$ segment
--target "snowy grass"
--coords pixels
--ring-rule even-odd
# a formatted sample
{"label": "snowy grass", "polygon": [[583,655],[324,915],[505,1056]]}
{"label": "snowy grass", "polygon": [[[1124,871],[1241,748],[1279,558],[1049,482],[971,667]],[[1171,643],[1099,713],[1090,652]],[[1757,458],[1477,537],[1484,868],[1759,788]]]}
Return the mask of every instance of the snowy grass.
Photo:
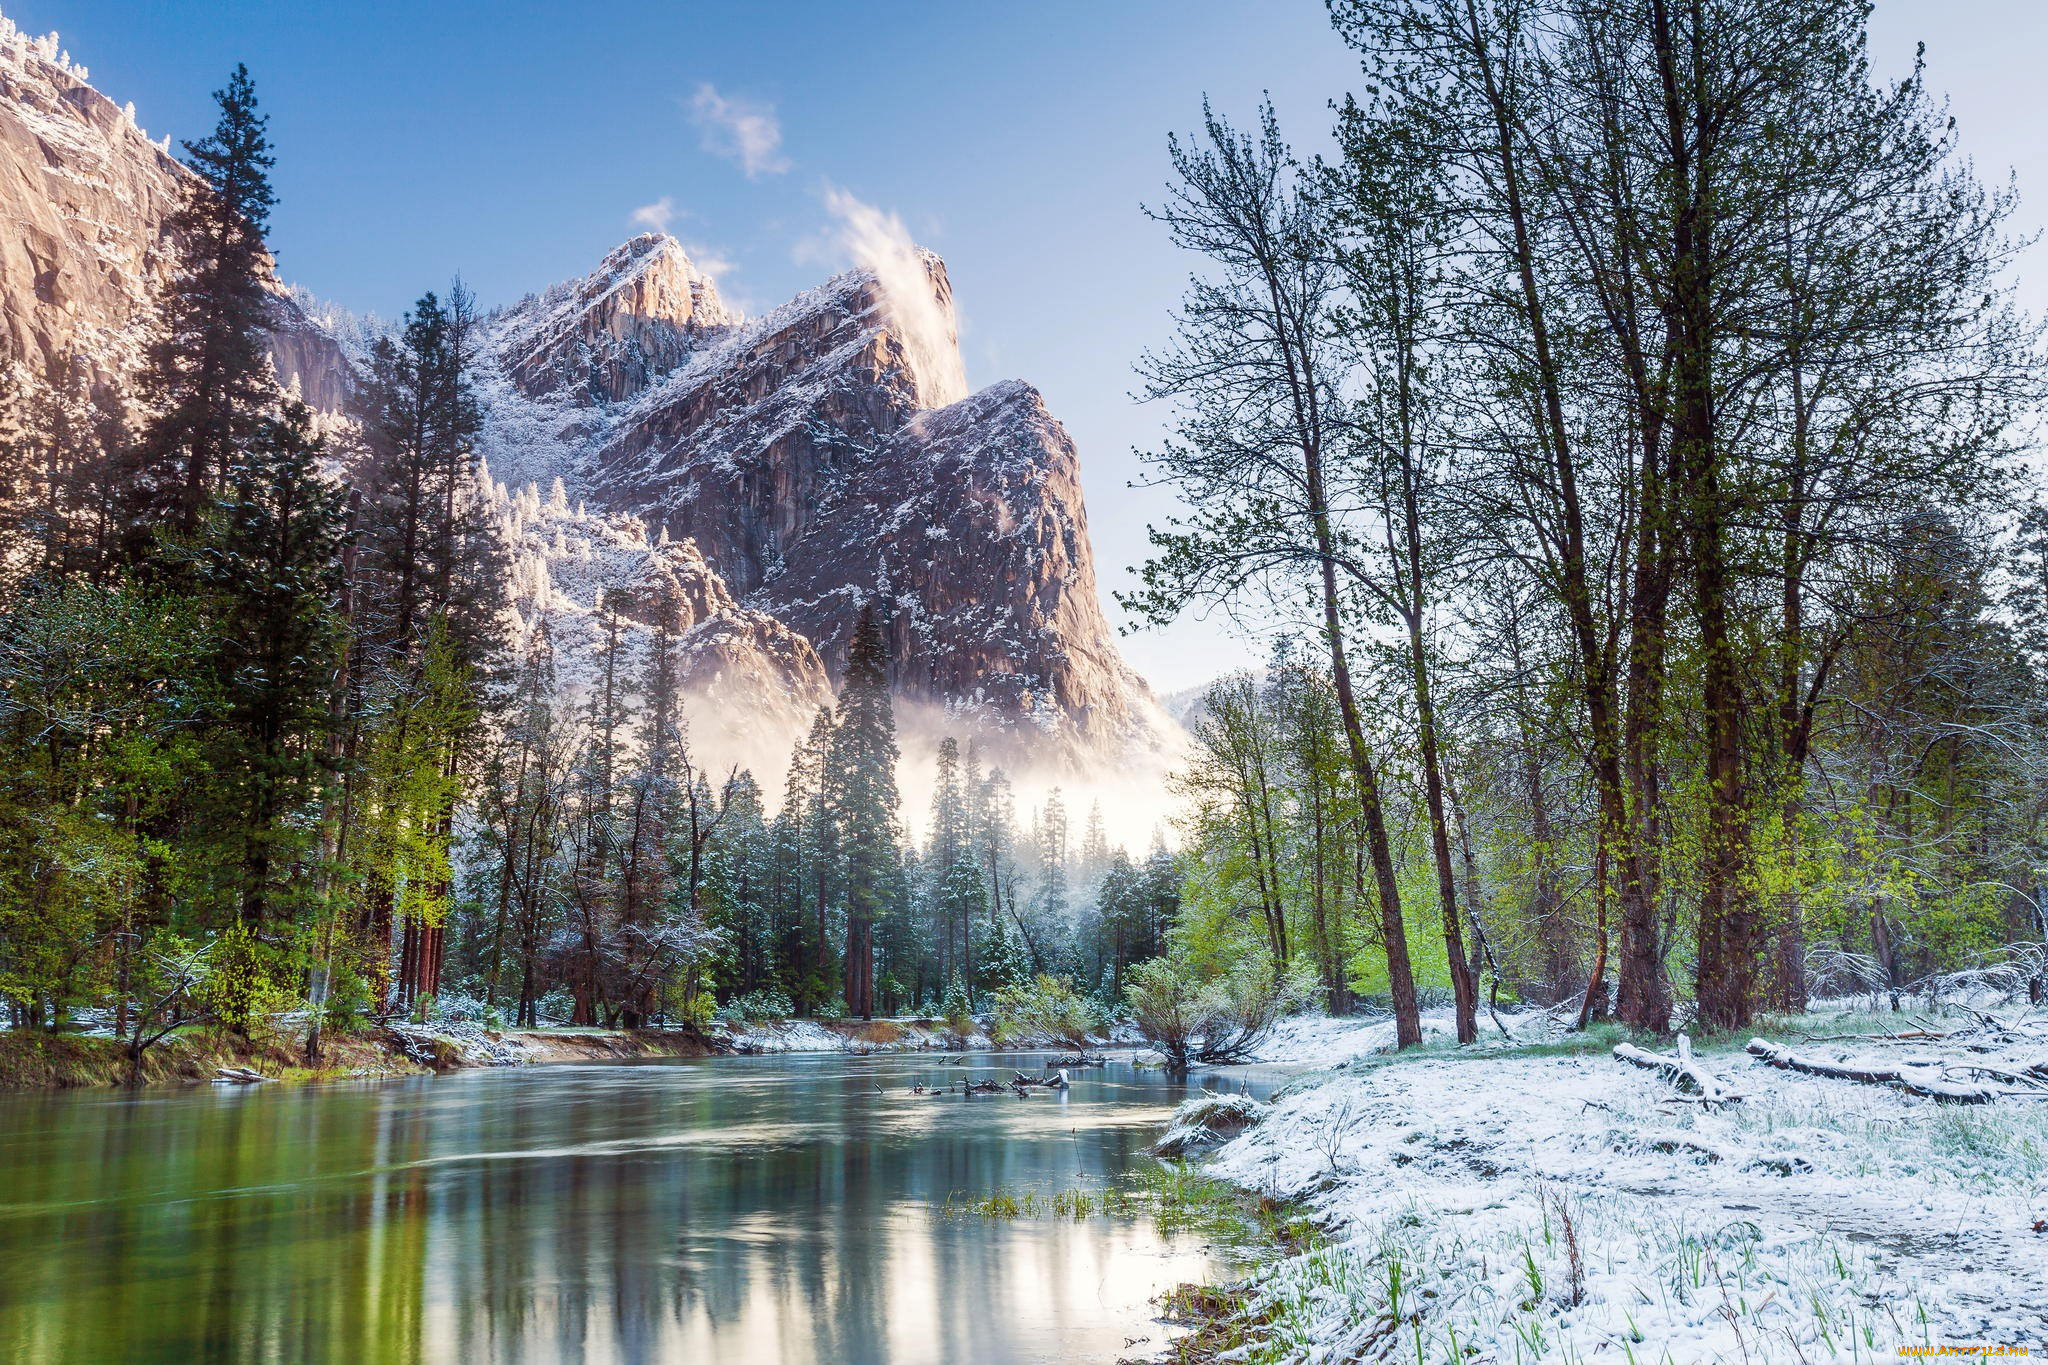
{"label": "snowy grass", "polygon": [[[1312,1063],[1328,1067],[1285,1088],[1262,1123],[1220,1150],[1210,1170],[1268,1201],[1303,1200],[1329,1234],[1322,1243],[1275,1255],[1244,1288],[1235,1332],[1208,1357],[1258,1362],[1606,1360],[1651,1364],[1894,1359],[1900,1346],[2037,1343],[2048,1318],[2048,1224],[2048,1103],[2005,1100],[1987,1106],[1949,1107],[1886,1089],[1771,1070],[1740,1053],[1741,1039],[1710,1039],[1698,1049],[1703,1064],[1747,1099],[1712,1110],[1677,1095],[1654,1076],[1604,1055],[1621,1033],[1558,1038],[1526,1015],[1508,1023],[1527,1043],[1455,1049],[1437,1041],[1394,1057],[1333,1037],[1327,1022],[1297,1032],[1321,1043]],[[1834,1012],[1771,1022],[1756,1032],[1846,1054],[1873,1050],[1872,1035],[1915,1028],[1896,1017]],[[2006,1064],[2040,1059],[2027,1042],[1959,1039],[1882,1043],[1891,1049]]]}

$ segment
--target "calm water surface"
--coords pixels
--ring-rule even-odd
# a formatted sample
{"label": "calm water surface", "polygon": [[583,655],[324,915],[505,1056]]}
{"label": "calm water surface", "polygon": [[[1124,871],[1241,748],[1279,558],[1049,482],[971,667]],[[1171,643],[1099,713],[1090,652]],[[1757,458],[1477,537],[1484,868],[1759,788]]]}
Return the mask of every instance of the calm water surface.
{"label": "calm water surface", "polygon": [[[1147,1219],[994,1221],[945,1213],[948,1194],[1102,1186],[1135,1167],[1186,1087],[1124,1065],[1076,1073],[1072,1092],[918,1099],[906,1087],[963,1075],[928,1056],[831,1056],[502,1069],[392,1082],[0,1097],[0,1357],[13,1361],[599,1361],[912,1363],[1114,1360],[1131,1337],[1158,1337],[1150,1296],[1214,1268],[1197,1236],[1162,1236]],[[975,1057],[973,1074],[1007,1076],[1011,1059]]]}

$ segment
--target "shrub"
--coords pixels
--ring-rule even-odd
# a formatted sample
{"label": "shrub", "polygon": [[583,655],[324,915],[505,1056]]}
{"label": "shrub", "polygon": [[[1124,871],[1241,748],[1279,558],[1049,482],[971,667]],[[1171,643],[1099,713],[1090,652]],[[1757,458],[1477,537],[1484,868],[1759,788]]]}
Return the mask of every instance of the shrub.
{"label": "shrub", "polygon": [[951,1031],[963,1034],[971,1032],[973,1028],[972,1008],[963,978],[956,973],[940,1005],[940,1016]]}
{"label": "shrub", "polygon": [[330,970],[328,992],[324,1003],[323,1028],[328,1034],[339,1035],[352,1031],[372,1010],[375,1004],[371,985],[362,972],[347,963],[335,963]]}
{"label": "shrub", "polygon": [[292,997],[277,984],[273,972],[279,952],[239,924],[217,937],[208,958],[206,973],[192,993],[212,1016],[241,1037],[250,1037],[252,1027],[293,1004]]}
{"label": "shrub", "polygon": [[1205,975],[1183,951],[1178,950],[1131,969],[1125,993],[1138,1028],[1174,1070],[1185,1071],[1192,1061],[1227,1062],[1247,1058],[1281,1018],[1302,1008],[1313,996],[1313,982],[1298,972],[1278,974],[1265,957],[1243,960],[1222,975]]}
{"label": "shrub", "polygon": [[1164,1056],[1170,1069],[1179,1072],[1187,1071],[1214,1008],[1214,994],[1208,982],[1201,979],[1181,953],[1136,965],[1130,971],[1124,990],[1137,1026],[1148,1042]]}
{"label": "shrub", "polygon": [[1095,1006],[1062,979],[1040,974],[1034,980],[1000,990],[993,995],[993,1034],[1002,1043],[1086,1049],[1092,1041],[1091,1034],[1101,1025]]}
{"label": "shrub", "polygon": [[663,994],[665,1016],[672,1026],[702,1031],[709,1026],[719,1014],[715,996],[707,991],[686,992],[680,983],[674,983]]}
{"label": "shrub", "polygon": [[496,1007],[478,998],[457,993],[442,993],[435,997],[429,1011],[429,1019],[436,1024],[475,1025],[492,1032],[502,1031],[504,1024],[503,1016]]}
{"label": "shrub", "polygon": [[717,1011],[718,1016],[730,1022],[748,1022],[779,1021],[789,1018],[793,1011],[788,995],[775,988],[761,988],[732,999]]}
{"label": "shrub", "polygon": [[1237,1061],[1249,1056],[1279,1020],[1304,1008],[1314,996],[1314,982],[1298,969],[1284,974],[1275,972],[1266,961],[1255,959],[1242,961],[1214,982],[1215,1004],[1196,1058],[1210,1062]]}

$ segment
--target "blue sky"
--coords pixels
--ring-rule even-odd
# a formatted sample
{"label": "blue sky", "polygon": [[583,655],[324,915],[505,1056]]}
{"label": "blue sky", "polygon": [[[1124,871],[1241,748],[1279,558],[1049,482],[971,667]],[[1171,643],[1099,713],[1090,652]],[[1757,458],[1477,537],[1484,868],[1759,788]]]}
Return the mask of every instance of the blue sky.
{"label": "blue sky", "polygon": [[[1038,385],[1079,444],[1105,597],[1145,553],[1144,524],[1171,515],[1168,493],[1125,486],[1140,474],[1132,450],[1155,442],[1166,414],[1130,401],[1132,359],[1165,337],[1188,268],[1138,210],[1165,178],[1165,133],[1192,124],[1206,92],[1227,115],[1244,116],[1268,90],[1296,141],[1314,147],[1356,69],[1314,0],[1097,0],[1093,3],[597,3],[142,3],[125,0],[0,0],[7,15],[31,33],[57,29],[102,92],[134,104],[151,135],[196,136],[212,122],[208,93],[238,59],[251,67],[280,152],[274,242],[284,276],[351,308],[391,315],[459,271],[488,306],[586,271],[666,199],[669,229],[701,256],[721,262],[721,289],[758,312],[840,267],[824,196],[833,187],[900,216],[915,237],[947,258],[960,308],[969,383],[1021,377]],[[2048,223],[2048,168],[2038,54],[2048,49],[2048,6],[2031,0],[1879,0],[1871,51],[1881,75],[1903,74],[1917,40],[1927,41],[1932,85],[1950,93],[1967,148],[1988,175],[2017,171],[2027,227]],[[1184,687],[1265,652],[1213,620],[1126,638],[1127,655],[1162,688]],[[2022,288],[2038,311],[2048,287]]]}

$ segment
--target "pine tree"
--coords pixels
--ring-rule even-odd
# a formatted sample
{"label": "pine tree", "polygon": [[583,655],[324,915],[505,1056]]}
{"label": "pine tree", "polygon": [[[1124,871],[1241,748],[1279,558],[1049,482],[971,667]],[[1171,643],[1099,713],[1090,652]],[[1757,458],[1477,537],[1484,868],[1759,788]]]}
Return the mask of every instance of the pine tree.
{"label": "pine tree", "polygon": [[987,940],[992,943],[1003,941],[1007,932],[1001,925],[1005,915],[1014,923],[1017,918],[1016,872],[1013,855],[1016,844],[1014,794],[1006,773],[1000,768],[992,768],[985,779],[975,780],[979,757],[971,747],[967,758],[967,780],[973,792],[971,822],[977,870],[984,879],[988,917]]}
{"label": "pine tree", "polygon": [[988,898],[975,854],[973,802],[969,774],[963,772],[959,744],[949,736],[940,743],[933,800],[930,848],[925,867],[926,894],[932,913],[940,980],[971,983],[974,977],[973,938],[977,921],[985,916]]}
{"label": "pine tree", "polygon": [[1040,877],[1038,909],[1049,922],[1063,921],[1069,911],[1069,828],[1061,788],[1053,787],[1037,820],[1037,850]]}
{"label": "pine tree", "polygon": [[380,337],[371,347],[367,372],[351,406],[362,433],[353,479],[366,493],[363,539],[366,574],[377,587],[367,631],[382,654],[401,660],[415,658],[428,620],[441,619],[465,662],[481,667],[493,649],[503,581],[503,551],[485,518],[475,441],[482,419],[472,386],[473,305],[458,282],[446,307],[432,291],[421,296],[395,336]]}
{"label": "pine tree", "polygon": [[708,852],[704,896],[707,922],[722,935],[718,982],[724,999],[761,989],[771,983],[776,945],[774,908],[775,857],[774,836],[766,822],[762,790],[750,771],[741,769],[726,784],[720,800],[721,815],[718,830]]}
{"label": "pine tree", "polygon": [[846,919],[844,978],[848,1011],[870,1019],[875,1008],[874,927],[900,901],[902,872],[895,768],[898,755],[887,674],[888,652],[872,601],[864,605],[855,629],[831,747],[831,799],[839,840],[839,853]]}
{"label": "pine tree", "polygon": [[209,512],[195,556],[195,577],[210,606],[214,649],[209,680],[220,701],[212,767],[218,824],[238,846],[232,858],[235,917],[260,933],[273,912],[293,901],[291,872],[307,857],[318,823],[302,817],[320,795],[326,774],[329,686],[342,640],[333,608],[339,586],[338,557],[345,516],[342,490],[321,473],[325,443],[313,433],[311,412],[296,401],[236,454],[228,489]]}
{"label": "pine tree", "polygon": [[785,780],[783,804],[777,822],[777,859],[783,894],[777,898],[787,907],[782,943],[785,973],[792,999],[800,1010],[822,1004],[831,992],[832,953],[830,927],[833,898],[837,893],[837,833],[829,779],[834,724],[831,711],[821,706],[806,736],[795,746]]}
{"label": "pine tree", "polygon": [[176,258],[158,300],[158,335],[149,347],[140,389],[156,415],[143,440],[126,519],[134,556],[145,550],[154,519],[168,518],[171,527],[188,536],[196,532],[210,497],[226,485],[245,448],[259,435],[274,403],[275,383],[266,352],[269,265],[263,234],[276,199],[267,175],[274,160],[246,66],[237,65],[225,88],[214,93],[221,113],[213,132],[200,142],[184,144],[193,178],[182,182],[180,205],[165,224]]}

